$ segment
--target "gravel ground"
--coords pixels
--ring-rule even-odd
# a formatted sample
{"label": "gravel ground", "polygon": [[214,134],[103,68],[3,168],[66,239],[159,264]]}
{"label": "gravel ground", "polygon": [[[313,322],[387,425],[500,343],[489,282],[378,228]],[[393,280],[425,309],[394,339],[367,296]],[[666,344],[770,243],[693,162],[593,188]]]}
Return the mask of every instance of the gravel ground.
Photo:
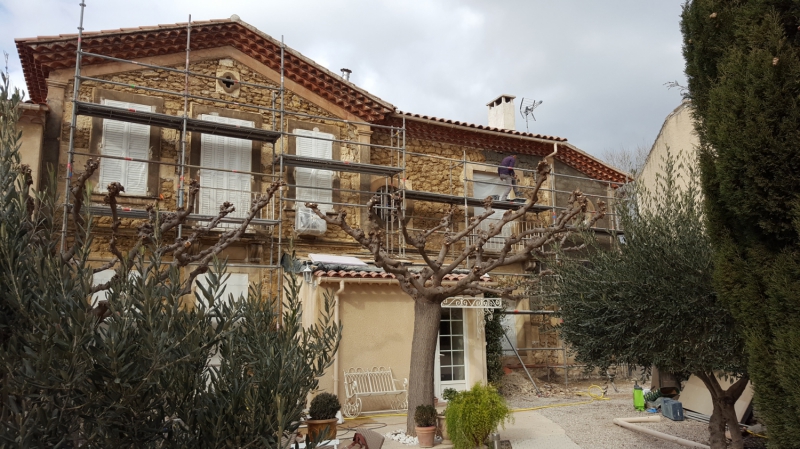
{"label": "gravel ground", "polygon": [[[683,448],[683,446],[623,428],[613,424],[612,419],[619,417],[633,417],[650,415],[634,410],[632,404],[633,381],[617,381],[618,394],[610,387],[607,396],[611,399],[596,401],[589,404],[552,408],[544,408],[536,411],[563,428],[570,439],[583,448],[602,449],[632,448],[675,449]],[[572,382],[569,388],[556,384],[536,382],[546,397],[537,397],[529,381],[520,382],[516,372],[506,376],[502,389],[506,395],[507,403],[513,408],[526,408],[586,401],[587,397],[576,394],[581,391],[586,391],[590,385],[596,384],[606,387],[602,380]],[[689,420],[676,422],[663,417],[660,423],[642,423],[637,425],[708,445],[708,433],[707,424]]]}

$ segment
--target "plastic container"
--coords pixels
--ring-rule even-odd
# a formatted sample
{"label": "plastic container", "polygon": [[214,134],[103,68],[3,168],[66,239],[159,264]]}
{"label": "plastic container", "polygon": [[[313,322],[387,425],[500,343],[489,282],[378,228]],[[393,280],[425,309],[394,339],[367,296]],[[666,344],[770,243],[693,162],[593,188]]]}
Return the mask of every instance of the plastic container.
{"label": "plastic container", "polygon": [[645,411],[645,402],[642,387],[638,385],[636,381],[633,392],[634,408],[639,411]]}
{"label": "plastic container", "polygon": [[683,412],[682,403],[678,401],[668,398],[664,398],[661,407],[662,415],[674,421],[680,421],[684,420],[684,416]]}

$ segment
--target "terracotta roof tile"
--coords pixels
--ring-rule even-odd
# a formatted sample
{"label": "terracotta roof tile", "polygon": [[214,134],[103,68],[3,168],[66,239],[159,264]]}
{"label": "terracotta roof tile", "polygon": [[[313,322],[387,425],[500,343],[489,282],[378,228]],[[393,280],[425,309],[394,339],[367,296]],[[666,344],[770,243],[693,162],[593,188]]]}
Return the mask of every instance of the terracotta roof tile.
{"label": "terracotta roof tile", "polygon": [[515,153],[543,157],[553,153],[554,145],[559,148],[555,158],[565,164],[594,179],[616,183],[622,183],[632,180],[631,176],[582,151],[568,143],[565,138],[502,129],[427,116],[400,112],[389,116],[380,123],[386,125],[401,126],[404,117],[407,137],[459,145],[504,153]]}
{"label": "terracotta roof tile", "polygon": [[[339,105],[354,115],[366,121],[376,121],[395,110],[394,106],[319,65],[295,50],[285,47],[285,75],[287,79],[302,85],[321,97],[333,102],[343,98]],[[135,59],[184,52],[186,40],[186,23],[88,32],[84,33],[83,46],[84,51],[125,59]],[[280,42],[237,18],[192,22],[191,50],[197,50],[229,46],[237,49],[274,70],[280,70]],[[38,103],[44,103],[47,97],[46,79],[51,71],[74,67],[77,42],[77,34],[65,34],[56,36],[42,36],[15,40],[31,98]],[[83,65],[106,63],[104,59],[85,57]]]}
{"label": "terracotta roof tile", "polygon": [[419,118],[449,124],[483,130],[498,132],[513,135],[563,142],[567,141],[567,139],[561,137],[523,132],[493,127],[465,122],[449,119],[440,118],[433,116],[424,115],[399,111],[396,113],[410,117]]}

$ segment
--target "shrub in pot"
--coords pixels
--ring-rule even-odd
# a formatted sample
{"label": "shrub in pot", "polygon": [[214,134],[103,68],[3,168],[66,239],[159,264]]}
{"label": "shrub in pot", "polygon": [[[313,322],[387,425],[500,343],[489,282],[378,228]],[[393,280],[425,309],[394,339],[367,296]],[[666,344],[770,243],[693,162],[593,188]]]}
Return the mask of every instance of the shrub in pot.
{"label": "shrub in pot", "polygon": [[[443,444],[451,444],[447,428],[445,413],[446,415],[446,407],[444,411],[437,415],[437,422],[438,432],[442,439]],[[448,404],[458,395],[458,391],[453,388],[446,388],[442,393],[442,398]]]}
{"label": "shrub in pot", "polygon": [[431,405],[419,405],[415,411],[414,418],[416,426],[415,428],[420,447],[429,448],[433,446],[436,432],[437,410]]}
{"label": "shrub in pot", "polygon": [[337,431],[337,412],[342,408],[336,395],[326,392],[322,392],[312,399],[309,409],[309,418],[306,422],[308,426],[308,435],[311,440],[316,442],[335,439]]}
{"label": "shrub in pot", "polygon": [[446,419],[449,436],[452,441],[455,449],[472,449],[482,446],[490,434],[507,421],[512,421],[511,413],[503,398],[493,386],[476,384],[472,389],[458,393],[448,404],[446,412]]}

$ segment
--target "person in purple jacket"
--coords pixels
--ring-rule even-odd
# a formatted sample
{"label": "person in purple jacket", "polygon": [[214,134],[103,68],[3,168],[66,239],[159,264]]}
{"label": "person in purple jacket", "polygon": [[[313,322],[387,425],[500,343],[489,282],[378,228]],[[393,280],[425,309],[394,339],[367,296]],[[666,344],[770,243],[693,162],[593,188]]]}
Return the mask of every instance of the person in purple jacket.
{"label": "person in purple jacket", "polygon": [[502,160],[498,172],[501,182],[508,185],[500,197],[498,201],[507,201],[507,197],[513,188],[516,197],[521,199],[522,193],[517,188],[517,179],[513,168],[515,165],[517,159],[517,155],[509,155]]}

